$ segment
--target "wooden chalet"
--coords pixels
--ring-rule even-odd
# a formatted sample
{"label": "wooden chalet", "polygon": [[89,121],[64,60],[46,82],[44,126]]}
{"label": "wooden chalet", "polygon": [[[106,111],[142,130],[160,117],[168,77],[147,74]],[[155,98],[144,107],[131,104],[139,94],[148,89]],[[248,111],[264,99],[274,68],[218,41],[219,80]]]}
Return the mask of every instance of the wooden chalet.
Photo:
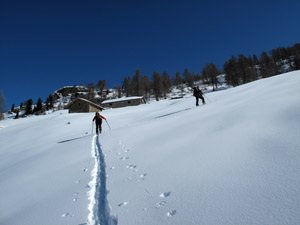
{"label": "wooden chalet", "polygon": [[78,98],[74,100],[66,107],[69,111],[69,113],[82,113],[97,112],[102,111],[104,108],[97,104],[85,99],[81,98]]}
{"label": "wooden chalet", "polygon": [[139,96],[133,96],[135,97],[130,97],[120,98],[116,99],[106,100],[101,103],[101,106],[105,108],[117,108],[131,106],[136,106],[141,104],[145,104],[146,102],[144,98],[145,97]]}

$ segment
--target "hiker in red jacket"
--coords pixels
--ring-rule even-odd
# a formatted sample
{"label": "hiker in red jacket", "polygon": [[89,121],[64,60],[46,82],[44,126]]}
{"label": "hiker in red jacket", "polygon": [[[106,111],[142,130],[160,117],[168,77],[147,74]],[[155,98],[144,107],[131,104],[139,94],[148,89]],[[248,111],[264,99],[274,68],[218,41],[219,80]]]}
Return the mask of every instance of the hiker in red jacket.
{"label": "hiker in red jacket", "polygon": [[101,113],[97,112],[96,113],[92,121],[95,121],[96,125],[96,133],[98,136],[98,130],[99,130],[101,134],[102,130],[102,126],[101,128],[102,124],[102,119],[106,119],[105,120],[107,119],[103,116],[99,114]]}

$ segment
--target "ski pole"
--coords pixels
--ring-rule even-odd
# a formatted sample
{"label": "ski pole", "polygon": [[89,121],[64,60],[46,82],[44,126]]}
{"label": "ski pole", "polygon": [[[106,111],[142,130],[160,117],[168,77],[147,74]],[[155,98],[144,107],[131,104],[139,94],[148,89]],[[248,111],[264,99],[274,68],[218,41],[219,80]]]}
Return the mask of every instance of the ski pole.
{"label": "ski pole", "polygon": [[203,94],[203,95],[211,104],[211,101],[207,96]]}
{"label": "ski pole", "polygon": [[107,124],[111,131],[111,128],[107,121],[108,120],[105,120]]}

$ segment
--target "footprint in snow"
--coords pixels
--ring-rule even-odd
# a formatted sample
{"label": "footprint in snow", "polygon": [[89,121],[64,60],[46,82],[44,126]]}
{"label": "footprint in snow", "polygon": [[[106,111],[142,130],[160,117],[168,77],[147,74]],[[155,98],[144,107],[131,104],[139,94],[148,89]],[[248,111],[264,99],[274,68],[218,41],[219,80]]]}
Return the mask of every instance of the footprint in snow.
{"label": "footprint in snow", "polygon": [[139,178],[140,181],[145,179],[145,178],[147,175],[147,173],[140,175],[140,180]]}
{"label": "footprint in snow", "polygon": [[87,172],[89,170],[87,168],[83,168],[82,170],[83,172]]}
{"label": "footprint in snow", "polygon": [[78,180],[74,182],[76,183],[77,184],[78,184],[82,181]]}
{"label": "footprint in snow", "polygon": [[124,206],[125,206],[130,202],[125,202],[118,204],[119,207]]}
{"label": "footprint in snow", "polygon": [[63,218],[68,216],[69,214],[70,213],[65,213],[60,216],[63,217]]}
{"label": "footprint in snow", "polygon": [[165,192],[161,194],[160,195],[161,198],[166,198],[170,196],[171,192]]}
{"label": "footprint in snow", "polygon": [[128,182],[130,182],[134,180],[131,178],[127,178],[123,181]]}
{"label": "footprint in snow", "polygon": [[73,202],[77,202],[79,199],[79,193],[78,192],[74,193],[75,198],[74,196],[73,201]]}
{"label": "footprint in snow", "polygon": [[162,202],[158,202],[155,207],[156,208],[161,208],[165,206],[166,205],[166,201],[160,201]]}
{"label": "footprint in snow", "polygon": [[131,169],[135,169],[136,167],[136,166],[132,164],[128,164],[126,167],[126,168]]}
{"label": "footprint in snow", "polygon": [[120,160],[128,160],[130,158],[128,157],[124,157],[120,158]]}
{"label": "footprint in snow", "polygon": [[174,216],[176,214],[176,210],[170,210],[172,211],[167,212],[167,216],[170,217]]}

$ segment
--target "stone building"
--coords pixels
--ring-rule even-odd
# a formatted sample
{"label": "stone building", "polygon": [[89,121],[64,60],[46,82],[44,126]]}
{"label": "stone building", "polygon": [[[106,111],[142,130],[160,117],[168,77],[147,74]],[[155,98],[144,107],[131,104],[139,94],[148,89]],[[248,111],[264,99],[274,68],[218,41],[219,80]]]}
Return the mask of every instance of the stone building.
{"label": "stone building", "polygon": [[66,107],[69,111],[69,113],[80,113],[97,112],[102,111],[104,108],[99,105],[96,104],[88,100],[82,98],[78,98],[74,100]]}
{"label": "stone building", "polygon": [[114,99],[110,100],[103,101],[101,104],[102,107],[107,108],[117,108],[130,106],[134,106],[146,103],[144,97],[140,96],[133,96],[135,97],[130,97]]}

